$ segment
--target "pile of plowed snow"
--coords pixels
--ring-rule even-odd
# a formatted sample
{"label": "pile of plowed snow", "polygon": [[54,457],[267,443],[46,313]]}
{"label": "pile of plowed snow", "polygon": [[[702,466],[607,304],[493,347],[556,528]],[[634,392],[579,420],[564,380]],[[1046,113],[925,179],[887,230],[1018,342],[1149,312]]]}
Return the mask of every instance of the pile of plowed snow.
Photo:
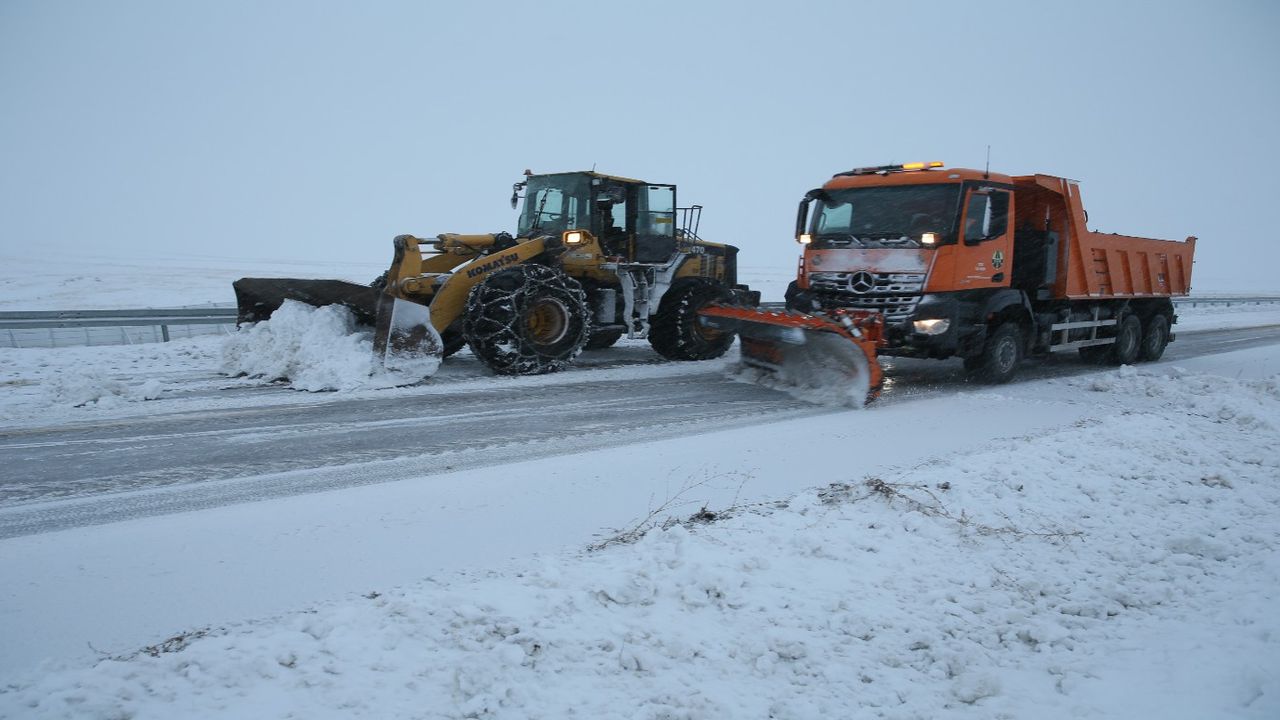
{"label": "pile of plowed snow", "polygon": [[1244,381],[1187,373],[1125,369],[1101,375],[1055,381],[1096,402],[1093,419],[1033,437],[1009,438],[888,477],[833,476],[834,460],[822,465],[828,484],[773,502],[710,510],[650,531],[634,543],[521,563],[502,573],[442,578],[245,626],[194,632],[143,652],[75,669],[46,668],[0,689],[0,716],[31,717],[832,718],[1280,717],[1280,443],[1280,381]]}
{"label": "pile of plowed snow", "polygon": [[351,390],[391,387],[418,382],[436,371],[440,358],[424,357],[412,367],[386,369],[377,361],[373,351],[373,332],[359,326],[349,309],[339,305],[316,307],[287,299],[267,320],[244,328],[225,339],[222,355],[222,370],[228,374],[288,382],[292,388],[310,391]]}

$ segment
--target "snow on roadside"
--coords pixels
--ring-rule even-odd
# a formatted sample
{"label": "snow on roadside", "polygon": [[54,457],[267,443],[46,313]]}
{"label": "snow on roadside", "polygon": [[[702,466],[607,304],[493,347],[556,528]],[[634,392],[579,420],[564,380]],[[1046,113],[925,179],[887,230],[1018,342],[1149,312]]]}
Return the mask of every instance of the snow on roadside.
{"label": "snow on roadside", "polygon": [[1176,309],[1178,320],[1173,328],[1174,332],[1194,332],[1280,325],[1280,303],[1266,303],[1265,304],[1201,305],[1195,308],[1180,304]]}
{"label": "snow on roadside", "polygon": [[66,421],[103,413],[146,412],[145,402],[159,399],[172,390],[188,390],[214,381],[220,338],[212,336],[165,343],[57,349],[30,348],[24,349],[0,348],[0,407],[4,408],[2,424],[23,424],[42,421]]}
{"label": "snow on roadside", "polygon": [[1280,714],[1280,525],[1279,379],[1233,380],[1165,368],[1124,370],[1052,381],[1098,401],[1094,419],[1034,437],[1010,438],[891,477],[848,477],[790,498],[724,509],[601,550],[521,562],[500,573],[435,578],[419,585],[172,641],[163,647],[86,667],[46,668],[0,687],[1,717],[590,717],[594,718],[1035,717],[1273,718]]}

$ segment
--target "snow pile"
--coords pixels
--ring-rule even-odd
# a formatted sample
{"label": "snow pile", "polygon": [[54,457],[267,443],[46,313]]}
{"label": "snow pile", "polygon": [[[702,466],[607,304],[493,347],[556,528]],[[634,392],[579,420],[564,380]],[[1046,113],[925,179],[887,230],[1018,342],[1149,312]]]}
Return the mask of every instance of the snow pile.
{"label": "snow pile", "polygon": [[84,407],[92,404],[106,407],[122,403],[159,399],[163,387],[160,382],[154,378],[145,380],[137,384],[109,377],[98,371],[90,369],[81,375],[60,375],[53,379],[51,388],[55,403],[75,407]]}
{"label": "snow pile", "polygon": [[353,390],[398,386],[417,382],[433,373],[439,365],[439,358],[425,358],[422,364],[393,369],[382,368],[376,361],[373,349],[373,333],[358,326],[350,310],[338,305],[315,307],[287,299],[270,319],[246,327],[224,340],[222,369],[228,374],[275,380],[287,380],[292,388],[309,391]]}
{"label": "snow pile", "polygon": [[526,561],[503,573],[437,579],[246,626],[195,632],[130,656],[67,671],[50,668],[0,688],[0,716],[29,717],[590,717],[594,718],[1037,717],[1273,718],[1280,715],[1280,548],[1279,378],[1242,382],[1202,375],[1127,370],[1057,381],[1103,410],[1094,419],[1034,437],[1007,439],[887,477],[848,476],[785,500],[703,511],[627,544],[615,543],[580,555]]}

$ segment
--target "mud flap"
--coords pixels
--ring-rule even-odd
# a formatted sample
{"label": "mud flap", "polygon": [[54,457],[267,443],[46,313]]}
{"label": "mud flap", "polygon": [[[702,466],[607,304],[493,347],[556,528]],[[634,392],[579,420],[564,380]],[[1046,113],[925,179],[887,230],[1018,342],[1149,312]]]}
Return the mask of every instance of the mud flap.
{"label": "mud flap", "polygon": [[762,372],[762,384],[792,387],[807,391],[806,398],[818,401],[828,400],[841,404],[861,405],[877,397],[883,378],[876,356],[876,339],[878,335],[878,317],[867,323],[870,332],[865,333],[848,317],[837,319],[821,316],[711,305],[700,313],[708,325],[739,332],[742,365]]}
{"label": "mud flap", "polygon": [[388,370],[425,379],[434,374],[442,361],[444,353],[444,342],[431,322],[430,309],[424,305],[404,300],[383,293],[378,299],[374,341],[374,353],[376,358]]}

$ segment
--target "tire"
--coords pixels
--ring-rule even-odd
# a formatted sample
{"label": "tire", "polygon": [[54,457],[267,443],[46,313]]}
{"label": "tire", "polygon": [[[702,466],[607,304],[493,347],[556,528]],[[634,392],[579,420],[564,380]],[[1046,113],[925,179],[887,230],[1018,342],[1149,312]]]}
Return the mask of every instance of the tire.
{"label": "tire", "polygon": [[657,313],[651,319],[649,338],[650,344],[659,354],[668,359],[683,361],[707,360],[722,356],[734,342],[735,334],[703,326],[698,320],[698,310],[714,302],[732,302],[732,292],[723,285],[713,280],[698,277],[678,279],[662,297]]}
{"label": "tire", "polygon": [[1022,329],[1015,323],[1007,322],[998,326],[987,338],[980,356],[966,360],[965,366],[974,379],[987,383],[996,384],[1006,383],[1015,375],[1024,354],[1024,343]]}
{"label": "tire", "polygon": [[1110,346],[1109,363],[1117,365],[1131,365],[1137,360],[1142,338],[1142,324],[1136,315],[1129,313],[1121,316],[1117,325],[1115,342]]}
{"label": "tire", "polygon": [[468,297],[463,332],[471,351],[499,375],[532,375],[562,370],[580,352],[587,339],[589,316],[584,293],[578,283],[557,270],[543,265],[526,264],[495,273],[473,288]]}
{"label": "tire", "polygon": [[598,329],[592,328],[589,332],[588,340],[584,346],[584,350],[597,350],[609,348],[615,344],[625,332],[621,329]]}
{"label": "tire", "polygon": [[1162,314],[1156,314],[1148,318],[1144,326],[1138,354],[1139,359],[1145,361],[1155,361],[1161,358],[1169,341],[1169,325],[1167,317]]}

